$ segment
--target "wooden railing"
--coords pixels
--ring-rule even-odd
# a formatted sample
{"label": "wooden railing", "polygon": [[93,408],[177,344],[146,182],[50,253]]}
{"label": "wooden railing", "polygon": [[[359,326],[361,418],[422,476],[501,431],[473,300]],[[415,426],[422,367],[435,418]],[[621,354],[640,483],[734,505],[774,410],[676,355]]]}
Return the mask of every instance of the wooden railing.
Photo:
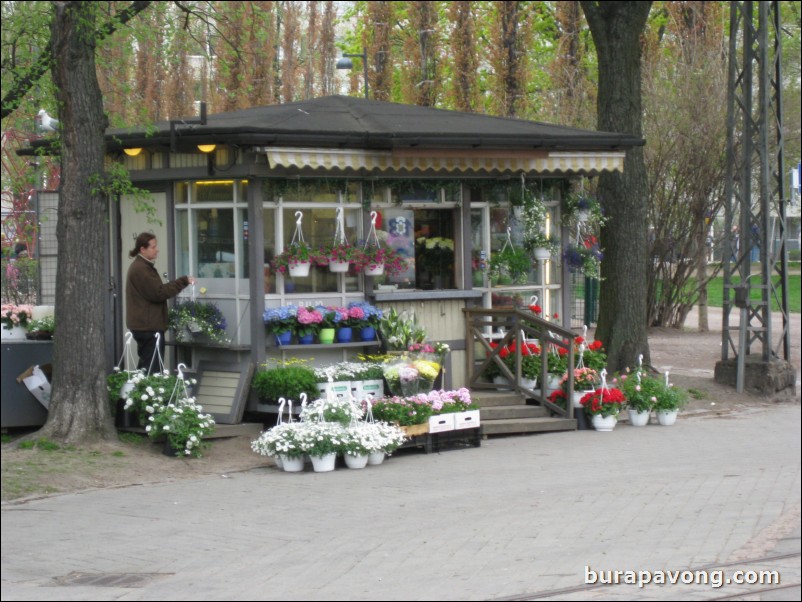
{"label": "wooden railing", "polygon": [[[529,398],[534,399],[558,415],[571,419],[574,415],[572,399],[574,368],[574,335],[571,331],[539,318],[531,312],[518,309],[493,309],[465,308],[464,312],[466,323],[466,356],[468,381],[470,389],[506,390],[510,388]],[[568,360],[568,373],[566,408],[562,408],[549,401],[546,396],[547,354],[558,349],[565,349]],[[525,344],[535,338],[541,350],[541,376],[535,390],[524,387],[521,383],[521,351]],[[511,385],[501,385],[481,380],[487,369],[494,364],[509,381]],[[510,370],[499,354],[515,342],[515,371]],[[477,346],[486,353],[485,359],[477,359]]]}

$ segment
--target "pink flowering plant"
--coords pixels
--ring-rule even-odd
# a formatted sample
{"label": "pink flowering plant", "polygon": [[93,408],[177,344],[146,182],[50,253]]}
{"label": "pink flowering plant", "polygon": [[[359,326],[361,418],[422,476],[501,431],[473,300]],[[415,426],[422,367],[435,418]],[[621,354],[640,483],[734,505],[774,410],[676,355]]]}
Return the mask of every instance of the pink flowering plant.
{"label": "pink flowering plant", "polygon": [[476,409],[479,407],[471,401],[469,389],[462,388],[457,390],[449,391],[442,390],[423,393],[407,397],[397,396],[384,398],[376,402],[373,406],[373,414],[376,419],[405,426],[426,423],[430,416],[438,414],[460,412]]}
{"label": "pink flowering plant", "polygon": [[354,263],[356,271],[374,270],[383,264],[385,274],[390,275],[401,273],[407,270],[407,262],[398,252],[391,248],[376,246],[374,245],[361,249]]}
{"label": "pink flowering plant", "polygon": [[315,263],[318,259],[318,254],[316,250],[305,242],[297,242],[290,245],[280,254],[274,258],[272,264],[274,269],[282,274],[286,274],[289,269],[303,263]]}
{"label": "pink flowering plant", "polygon": [[28,323],[32,320],[32,305],[2,304],[2,311],[0,311],[0,318],[2,321],[4,329],[9,330],[16,326],[27,327]]}
{"label": "pink flowering plant", "polygon": [[323,316],[319,310],[314,307],[298,307],[296,315],[296,323],[294,327],[295,333],[298,337],[317,334],[323,321]]}
{"label": "pink flowering plant", "polygon": [[352,306],[343,309],[340,316],[344,316],[340,323],[344,326],[355,328],[362,328],[369,325],[365,312],[361,306]]}
{"label": "pink flowering plant", "polygon": [[[594,389],[600,382],[600,378],[598,372],[591,368],[583,368],[574,368],[574,388],[576,391],[589,390]],[[566,373],[561,380],[561,386],[563,390],[566,390],[568,383],[568,374]]]}
{"label": "pink flowering plant", "polygon": [[318,265],[325,266],[332,262],[341,262],[354,263],[358,260],[360,253],[360,249],[346,242],[339,242],[329,245],[325,245],[318,250],[316,261]]}

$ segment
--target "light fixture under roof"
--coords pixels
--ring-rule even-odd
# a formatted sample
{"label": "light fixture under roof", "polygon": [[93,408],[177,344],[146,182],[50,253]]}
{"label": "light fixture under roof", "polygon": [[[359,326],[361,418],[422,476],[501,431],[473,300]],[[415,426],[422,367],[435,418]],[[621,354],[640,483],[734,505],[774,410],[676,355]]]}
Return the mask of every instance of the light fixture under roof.
{"label": "light fixture under roof", "polygon": [[204,153],[209,153],[213,152],[216,148],[216,144],[201,144],[197,145],[198,150]]}
{"label": "light fixture under roof", "polygon": [[124,148],[123,150],[126,155],[133,157],[137,156],[141,153],[143,149],[140,147],[136,147],[138,148]]}

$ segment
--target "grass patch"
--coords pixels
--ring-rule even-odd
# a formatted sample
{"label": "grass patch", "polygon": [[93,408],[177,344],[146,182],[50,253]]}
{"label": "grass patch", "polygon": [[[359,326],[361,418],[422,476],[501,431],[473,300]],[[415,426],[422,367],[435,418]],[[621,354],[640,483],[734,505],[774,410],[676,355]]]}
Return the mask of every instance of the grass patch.
{"label": "grass patch", "polygon": [[46,438],[42,438],[34,440],[26,440],[19,443],[18,446],[21,449],[30,450],[35,448],[43,451],[52,452],[62,449],[60,445]]}
{"label": "grass patch", "polygon": [[694,388],[690,388],[686,390],[690,396],[694,399],[699,400],[705,399],[709,397],[708,392],[706,391]]}
{"label": "grass patch", "polygon": [[[800,274],[787,275],[788,281],[788,308],[790,312],[795,313],[802,311],[802,287],[800,284],[802,277]],[[708,305],[712,307],[723,307],[724,292],[723,279],[722,275],[711,280],[707,285],[708,299]],[[760,301],[760,291],[754,289],[750,292],[752,301]],[[779,307],[775,299],[771,297],[772,311],[779,311]],[[779,283],[779,276],[773,276],[772,280],[775,284]],[[734,276],[732,284],[736,284],[740,282],[740,278]]]}
{"label": "grass patch", "polygon": [[133,445],[144,445],[150,443],[150,440],[147,435],[139,433],[127,432],[118,432],[119,440],[123,443]]}

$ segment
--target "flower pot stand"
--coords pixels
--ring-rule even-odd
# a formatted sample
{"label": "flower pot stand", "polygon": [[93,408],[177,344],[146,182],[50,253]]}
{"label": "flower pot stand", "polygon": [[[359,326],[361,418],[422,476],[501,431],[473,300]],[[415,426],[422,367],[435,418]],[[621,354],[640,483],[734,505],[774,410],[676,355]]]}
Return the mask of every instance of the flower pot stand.
{"label": "flower pot stand", "polygon": [[577,430],[594,430],[593,424],[590,421],[584,410],[580,408],[574,408],[574,417],[577,422]]}

